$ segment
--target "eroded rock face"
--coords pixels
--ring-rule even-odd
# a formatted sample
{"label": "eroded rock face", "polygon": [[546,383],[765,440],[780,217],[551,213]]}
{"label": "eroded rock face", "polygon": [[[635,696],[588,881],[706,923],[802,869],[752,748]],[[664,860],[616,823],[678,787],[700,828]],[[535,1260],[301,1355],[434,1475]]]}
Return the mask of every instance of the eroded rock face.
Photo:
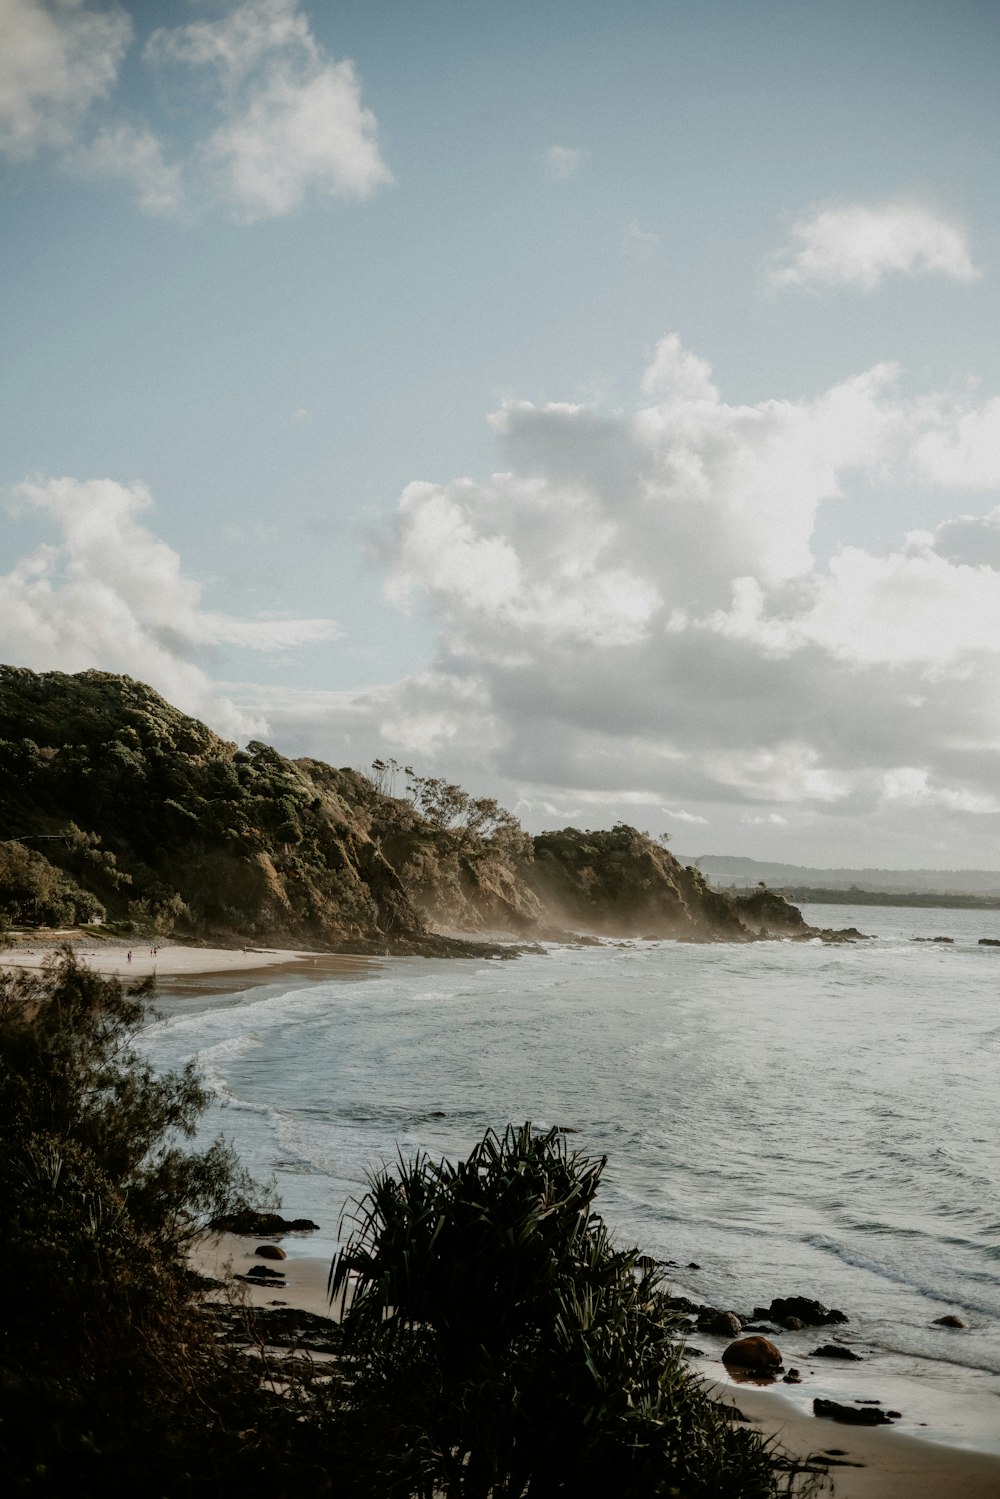
{"label": "eroded rock face", "polygon": [[760,1335],[753,1335],[733,1341],[723,1353],[723,1361],[726,1365],[758,1373],[770,1375],[776,1374],[782,1367],[782,1355],[777,1346],[768,1339]]}

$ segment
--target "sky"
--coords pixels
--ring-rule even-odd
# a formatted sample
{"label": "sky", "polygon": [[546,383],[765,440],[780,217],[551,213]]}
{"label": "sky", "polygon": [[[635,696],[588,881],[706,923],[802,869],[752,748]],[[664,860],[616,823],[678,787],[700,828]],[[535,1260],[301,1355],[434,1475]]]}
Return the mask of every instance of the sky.
{"label": "sky", "polygon": [[531,828],[636,824],[688,854],[723,853],[822,865],[1000,868],[1000,95],[996,87],[1000,10],[992,0],[701,0],[504,0],[155,0],[0,0],[0,659],[39,670],[126,672],[230,737],[360,768],[387,757],[499,798]]}

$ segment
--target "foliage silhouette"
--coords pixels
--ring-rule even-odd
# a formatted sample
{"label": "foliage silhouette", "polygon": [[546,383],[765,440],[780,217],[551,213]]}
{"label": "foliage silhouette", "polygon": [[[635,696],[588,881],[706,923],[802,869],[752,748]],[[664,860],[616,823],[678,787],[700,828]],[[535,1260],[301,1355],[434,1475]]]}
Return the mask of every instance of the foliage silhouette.
{"label": "foliage silhouette", "polygon": [[621,1496],[743,1496],[748,1499],[791,1492],[800,1474],[784,1467],[758,1432],[734,1426],[685,1367],[677,1327],[655,1269],[641,1265],[638,1250],[617,1248],[593,1204],[605,1162],[570,1154],[559,1131],[536,1136],[528,1124],[499,1136],[490,1131],[465,1161],[434,1163],[425,1155],[376,1174],[352,1217],[351,1237],[330,1268],[330,1294],[341,1306],[352,1364],[348,1394],[358,1435],[353,1478],[359,1492],[489,1499],[606,1493]]}

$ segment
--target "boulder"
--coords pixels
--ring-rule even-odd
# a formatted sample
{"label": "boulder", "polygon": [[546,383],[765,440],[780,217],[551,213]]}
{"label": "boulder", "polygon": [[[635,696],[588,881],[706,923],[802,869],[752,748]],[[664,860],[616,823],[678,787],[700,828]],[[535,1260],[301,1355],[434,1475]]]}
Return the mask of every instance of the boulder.
{"label": "boulder", "polygon": [[965,1329],[969,1324],[962,1318],[956,1314],[947,1314],[934,1320],[934,1325],[938,1325],[950,1328]]}
{"label": "boulder", "polygon": [[271,1281],[284,1281],[285,1277],[283,1272],[276,1271],[264,1266],[253,1266],[247,1273],[246,1278]]}
{"label": "boulder", "polygon": [[849,1361],[862,1361],[861,1356],[842,1344],[828,1343],[818,1347],[812,1351],[810,1357],[819,1357]]}
{"label": "boulder", "polygon": [[860,1407],[843,1405],[833,1400],[817,1398],[813,1401],[814,1414],[818,1417],[826,1418],[847,1424],[863,1426],[873,1426],[891,1423],[889,1415],[880,1409],[873,1406]]}
{"label": "boulder", "polygon": [[280,1246],[273,1244],[264,1244],[258,1246],[254,1252],[256,1256],[267,1259],[276,1260],[284,1260],[288,1257],[285,1252]]}
{"label": "boulder", "polygon": [[996,947],[1000,947],[1000,939],[983,938],[978,940],[978,945]]}
{"label": "boulder", "polygon": [[827,1308],[816,1300],[798,1296],[782,1298],[774,1298],[768,1311],[755,1310],[755,1314],[771,1318],[781,1324],[786,1317],[797,1317],[805,1326],[815,1326],[847,1322],[848,1318],[842,1311]]}
{"label": "boulder", "polygon": [[698,1323],[699,1329],[721,1336],[732,1338],[738,1337],[742,1330],[742,1324],[735,1312],[718,1310],[708,1308],[699,1316]]}
{"label": "boulder", "polygon": [[776,1345],[768,1339],[759,1335],[753,1335],[733,1341],[725,1350],[722,1357],[725,1364],[763,1374],[775,1374],[782,1368],[782,1355]]}

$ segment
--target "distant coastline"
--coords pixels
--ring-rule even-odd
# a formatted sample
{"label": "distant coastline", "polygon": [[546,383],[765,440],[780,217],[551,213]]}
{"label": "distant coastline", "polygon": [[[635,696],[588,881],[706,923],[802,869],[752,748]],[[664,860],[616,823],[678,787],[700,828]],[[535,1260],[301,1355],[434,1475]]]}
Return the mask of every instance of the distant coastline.
{"label": "distant coastline", "polygon": [[876,906],[1000,910],[1000,895],[975,895],[952,892],[905,892],[836,887],[829,888],[798,886],[781,886],[776,892],[797,904],[838,904],[854,906]]}

